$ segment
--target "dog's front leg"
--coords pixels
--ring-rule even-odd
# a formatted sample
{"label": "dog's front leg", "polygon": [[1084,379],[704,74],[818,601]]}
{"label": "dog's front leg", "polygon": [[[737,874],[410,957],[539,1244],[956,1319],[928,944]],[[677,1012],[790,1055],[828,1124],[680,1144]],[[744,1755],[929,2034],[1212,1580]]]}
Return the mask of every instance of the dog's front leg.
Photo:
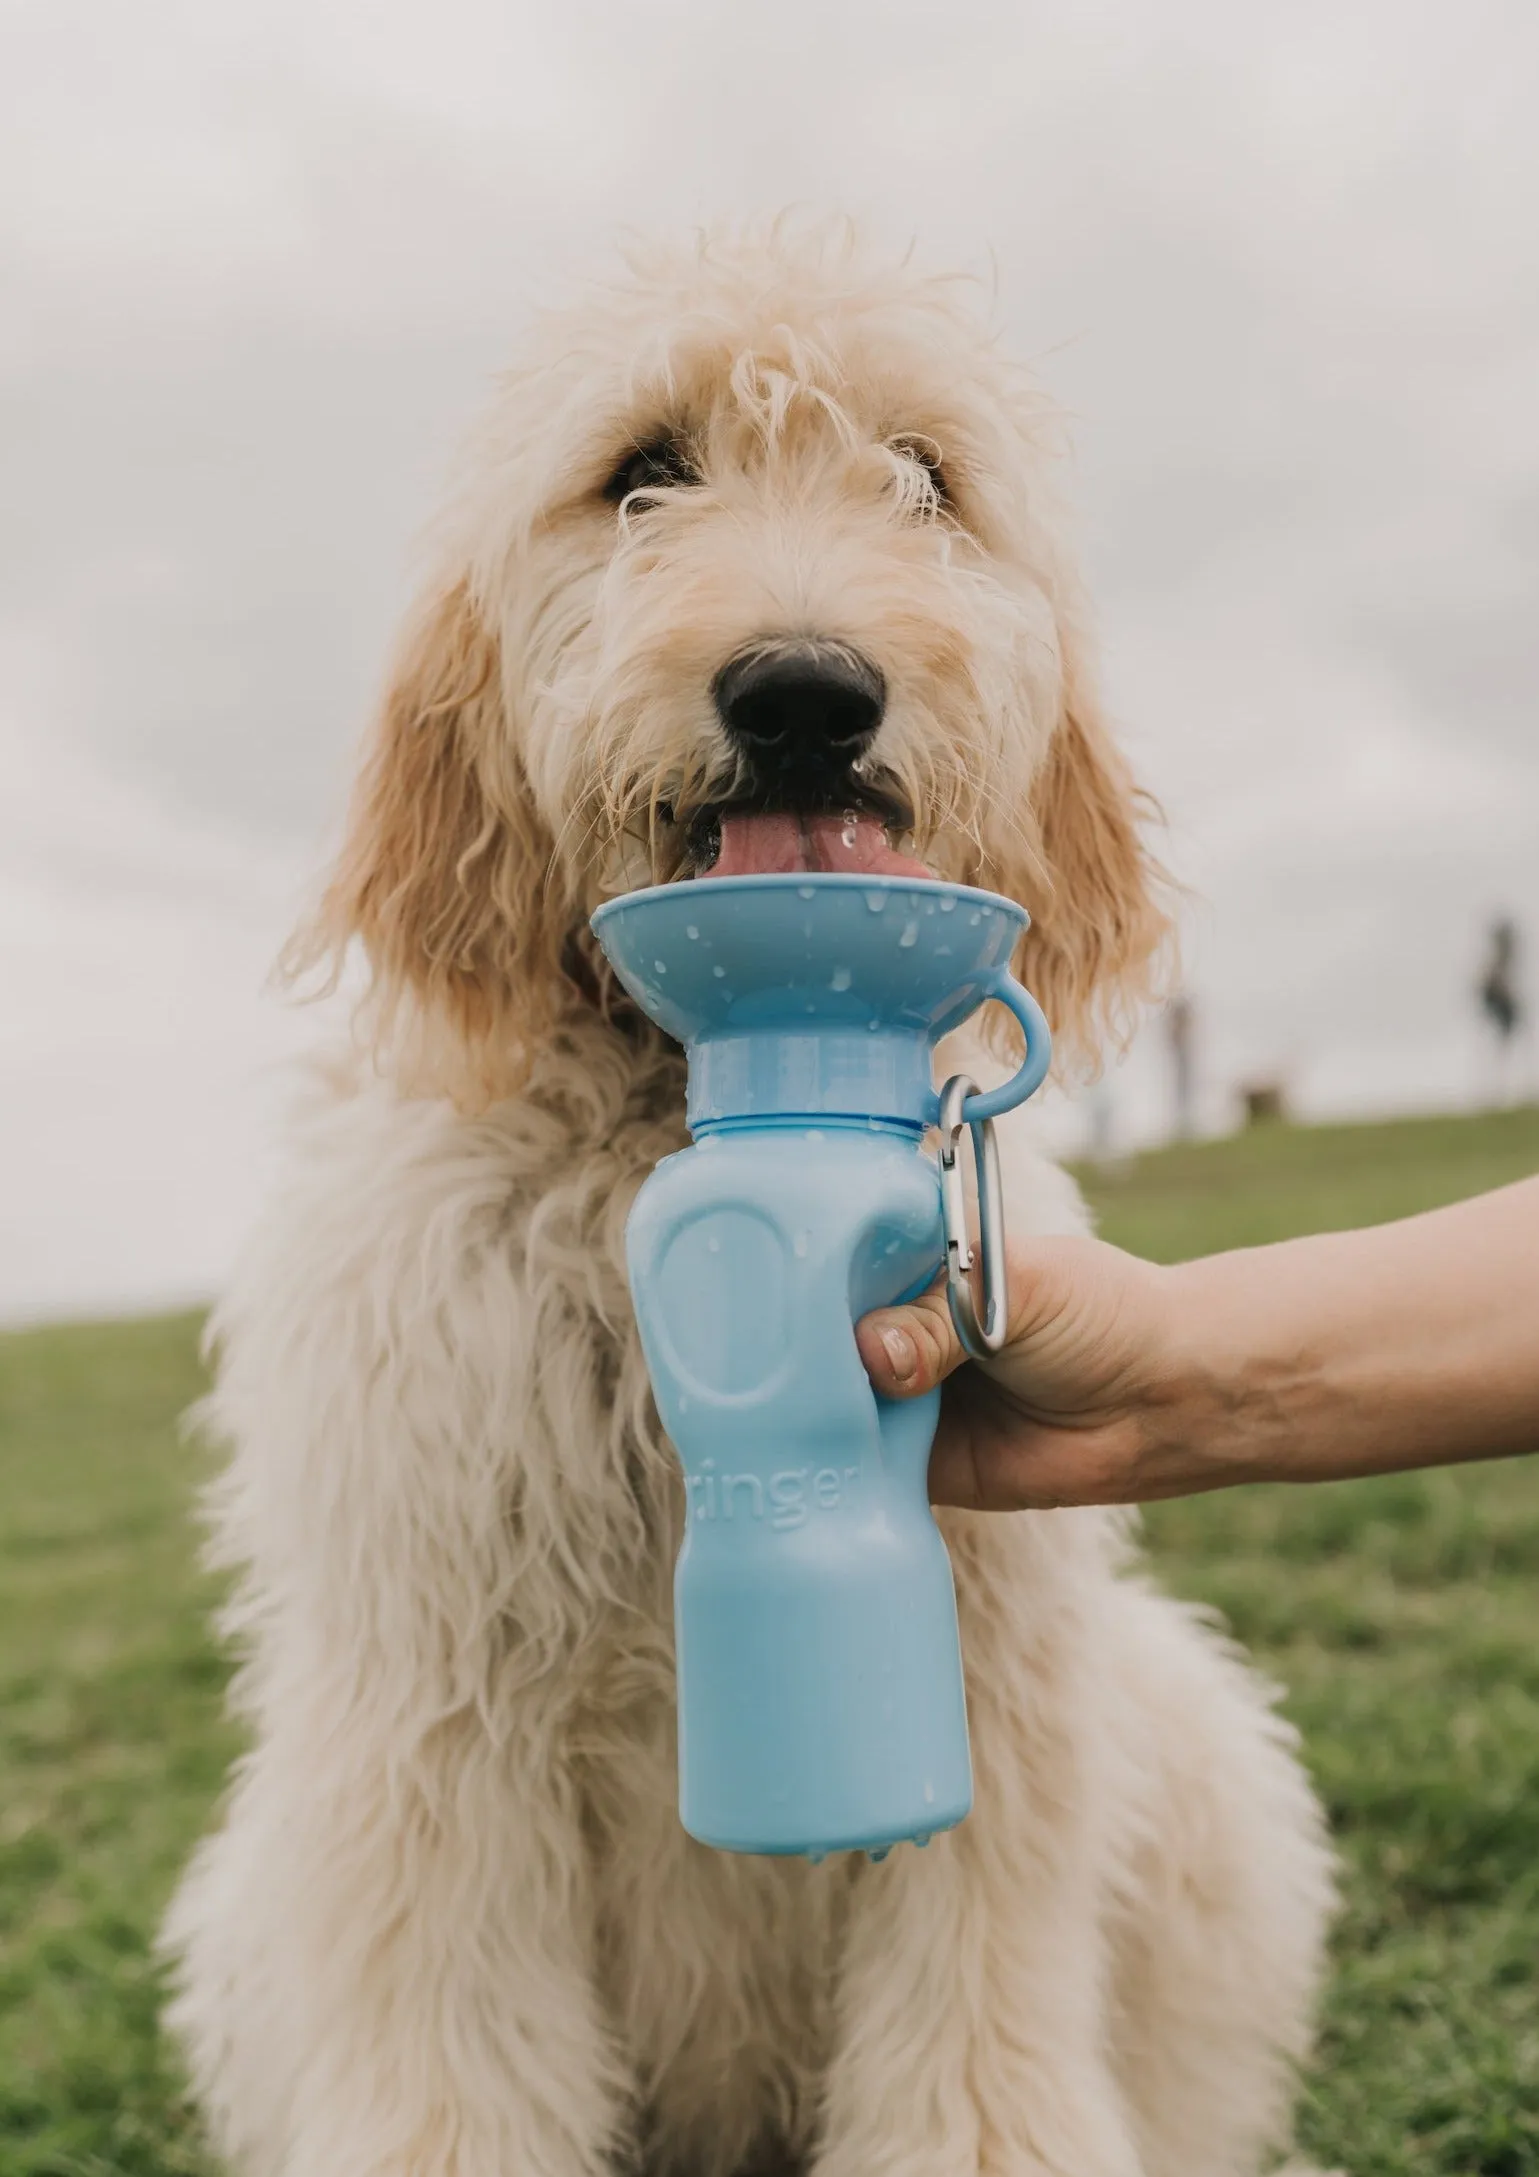
{"label": "dog's front leg", "polygon": [[1141,2177],[1141,2164],[1111,2062],[1101,1884],[1105,1853],[1099,1829],[1105,1794],[1077,1718],[1093,1709],[1073,1599],[1075,1537],[1021,1553],[1022,1531],[962,1515],[944,1519],[958,1575],[977,1798],[970,1818],[923,1850],[900,1845],[885,1864],[859,1870],[842,1968],[817,2177]]}
{"label": "dog's front leg", "polygon": [[1048,1920],[1036,1924],[1044,1948],[1034,1962],[1010,1931],[1022,1911],[1019,1897],[989,1899],[989,1880],[961,1834],[937,1841],[923,1857],[905,1846],[860,1886],[825,2104],[824,2144],[813,2177],[1139,2177],[1140,2166],[1078,1977],[1072,1944],[1084,1941],[1083,1929],[1058,1943]]}
{"label": "dog's front leg", "polygon": [[267,1738],[241,1779],[224,1829],[205,1845],[179,1900],[170,1936],[183,1953],[183,1990],[175,2013],[219,2138],[237,2168],[275,2177],[598,2177],[625,2122],[629,2093],[595,1998],[583,1850],[572,1797],[529,1742],[495,1746],[472,1716],[447,1717],[412,1751],[392,1743],[387,1718],[365,1699],[342,1713],[293,1715],[294,1730]]}

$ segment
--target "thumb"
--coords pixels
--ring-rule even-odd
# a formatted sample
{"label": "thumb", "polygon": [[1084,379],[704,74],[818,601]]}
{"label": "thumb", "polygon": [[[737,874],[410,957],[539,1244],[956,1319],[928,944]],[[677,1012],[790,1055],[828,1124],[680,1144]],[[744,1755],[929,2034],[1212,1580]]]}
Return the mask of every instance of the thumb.
{"label": "thumb", "polygon": [[888,1398],[905,1398],[927,1393],[967,1359],[953,1325],[943,1276],[914,1302],[873,1311],[862,1319],[856,1329],[857,1346],[874,1388]]}

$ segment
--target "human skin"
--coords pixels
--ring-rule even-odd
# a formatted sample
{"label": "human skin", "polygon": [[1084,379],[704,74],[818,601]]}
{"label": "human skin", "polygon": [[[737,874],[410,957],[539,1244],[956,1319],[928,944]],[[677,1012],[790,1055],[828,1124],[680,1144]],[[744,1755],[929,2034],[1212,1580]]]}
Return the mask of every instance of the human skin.
{"label": "human skin", "polygon": [[940,1283],[914,1303],[869,1314],[857,1328],[859,1348],[875,1389],[891,1398],[911,1397],[946,1382],[929,1478],[932,1500],[985,1511],[1146,1501],[1256,1481],[1323,1481],[1539,1450],[1539,1177],[1401,1222],[1158,1266],[1090,1237],[1021,1240],[1009,1246],[1010,1327],[1005,1347],[987,1362],[966,1361]]}

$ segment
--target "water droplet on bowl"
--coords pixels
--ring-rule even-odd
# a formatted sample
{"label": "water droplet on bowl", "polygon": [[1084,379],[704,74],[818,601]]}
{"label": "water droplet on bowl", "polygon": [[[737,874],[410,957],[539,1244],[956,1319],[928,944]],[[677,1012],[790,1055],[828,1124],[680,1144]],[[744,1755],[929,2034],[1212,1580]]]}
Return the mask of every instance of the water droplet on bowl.
{"label": "water droplet on bowl", "polygon": [[899,940],[900,949],[910,948],[917,942],[918,934],[918,924],[916,919],[911,918],[905,924]]}
{"label": "water droplet on bowl", "polygon": [[809,885],[802,885],[797,888],[799,897],[805,900],[816,898],[816,887]]}
{"label": "water droplet on bowl", "polygon": [[980,912],[974,911],[969,917],[969,922],[970,926],[977,926],[981,921],[982,917]]}
{"label": "water droplet on bowl", "polygon": [[866,904],[870,912],[875,913],[883,912],[887,903],[888,894],[881,891],[868,891],[865,895]]}
{"label": "water droplet on bowl", "polygon": [[948,894],[942,897],[939,903],[939,909],[941,913],[948,914],[954,911],[958,903],[955,895]]}
{"label": "water droplet on bowl", "polygon": [[654,960],[654,966],[655,972],[660,975],[666,974],[667,970],[666,963],[660,960]]}
{"label": "water droplet on bowl", "polygon": [[851,987],[852,979],[852,970],[845,966],[837,966],[833,971],[830,983],[831,989],[837,992],[847,991]]}
{"label": "water droplet on bowl", "polygon": [[868,1032],[877,1032],[879,1028],[880,1024],[878,1020],[873,1018],[867,1024]]}
{"label": "water droplet on bowl", "polygon": [[699,936],[699,931],[697,926],[689,923],[686,927],[686,935],[689,940],[698,940]]}
{"label": "water droplet on bowl", "polygon": [[719,964],[715,964],[712,969],[713,976],[717,978],[724,978],[726,973],[725,968]]}
{"label": "water droplet on bowl", "polygon": [[933,1804],[936,1796],[934,1785],[932,1781],[926,1781],[923,1791],[924,1800],[926,1804]]}
{"label": "water droplet on bowl", "polygon": [[707,1238],[708,1251],[714,1253],[720,1253],[720,1242],[719,1237],[712,1235]]}

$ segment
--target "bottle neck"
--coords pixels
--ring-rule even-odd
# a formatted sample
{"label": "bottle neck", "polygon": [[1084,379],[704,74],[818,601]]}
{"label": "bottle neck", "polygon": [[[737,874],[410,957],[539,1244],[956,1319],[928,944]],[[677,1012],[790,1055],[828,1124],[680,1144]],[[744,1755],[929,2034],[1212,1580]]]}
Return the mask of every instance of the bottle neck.
{"label": "bottle neck", "polygon": [[786,1025],[705,1035],[689,1045],[688,1121],[693,1133],[728,1123],[759,1125],[778,1120],[797,1126],[844,1123],[864,1128],[868,1123],[918,1133],[936,1117],[930,1039],[924,1027],[835,1028],[810,1023],[804,1028]]}

